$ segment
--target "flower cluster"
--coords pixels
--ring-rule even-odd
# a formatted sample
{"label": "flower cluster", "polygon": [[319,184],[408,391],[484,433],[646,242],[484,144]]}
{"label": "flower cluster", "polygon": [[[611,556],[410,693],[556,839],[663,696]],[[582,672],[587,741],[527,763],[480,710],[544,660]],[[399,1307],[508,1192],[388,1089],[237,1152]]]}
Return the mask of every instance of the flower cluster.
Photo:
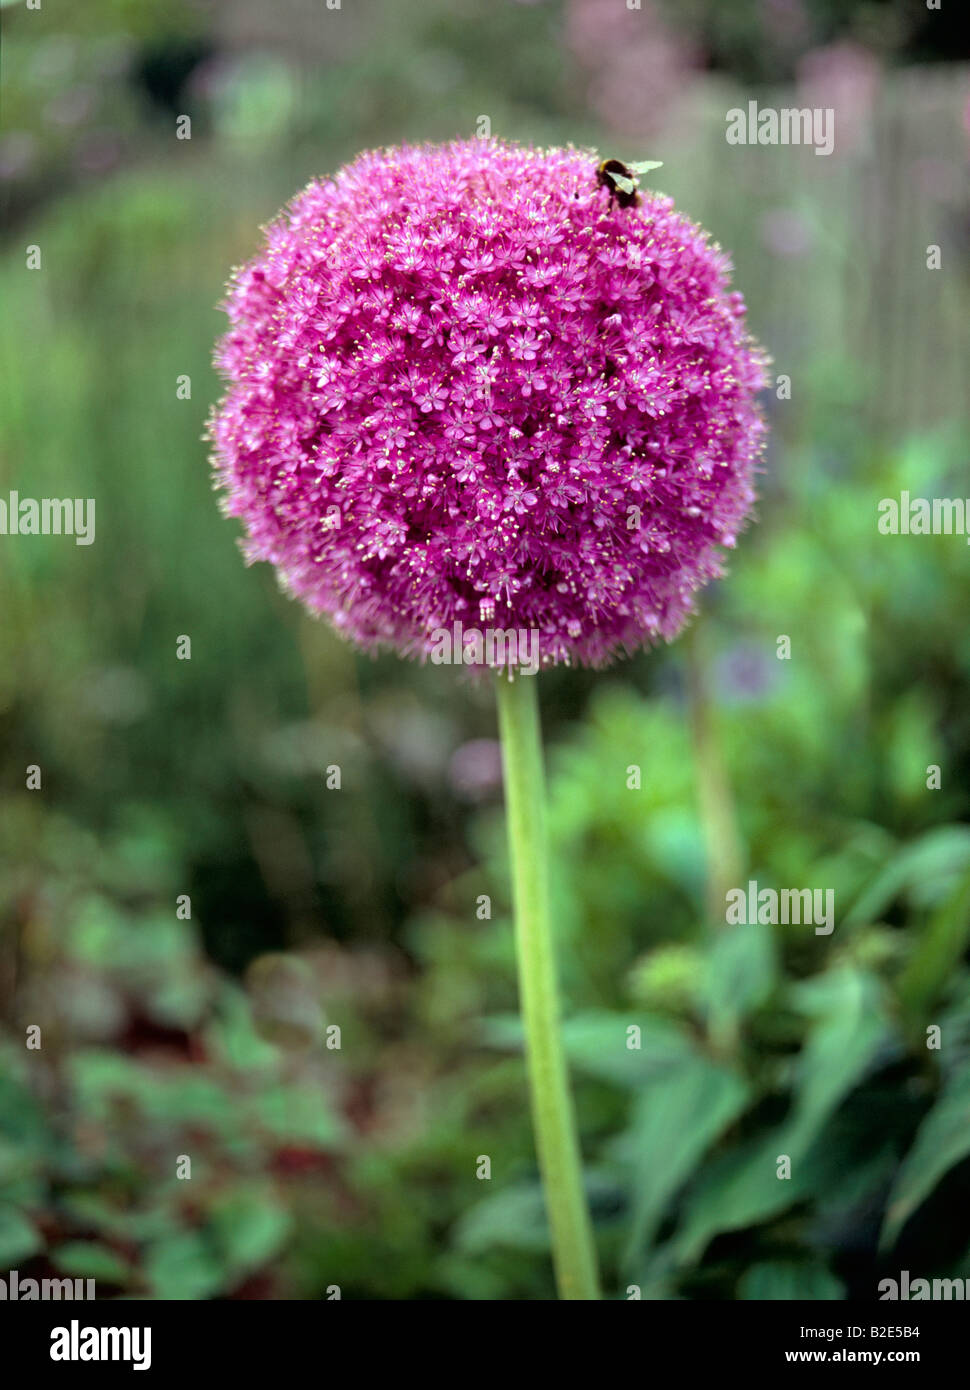
{"label": "flower cluster", "polygon": [[209,425],[224,509],[244,522],[248,558],[272,562],[286,588],[359,644],[426,658],[437,630],[454,625],[537,630],[542,661],[597,665],[679,630],[691,611],[694,591],[719,571],[718,547],[730,547],[750,507],[763,427],[753,396],[764,384],[764,359],[746,334],[742,299],[727,289],[725,256],[665,198],[643,194],[636,206],[622,207],[597,177],[597,156],[572,149],[541,150],[479,139],[442,146],[405,147],[364,154],[330,180],[312,183],[268,230],[264,251],[235,275],[226,305],[231,325],[216,354],[229,390]]}

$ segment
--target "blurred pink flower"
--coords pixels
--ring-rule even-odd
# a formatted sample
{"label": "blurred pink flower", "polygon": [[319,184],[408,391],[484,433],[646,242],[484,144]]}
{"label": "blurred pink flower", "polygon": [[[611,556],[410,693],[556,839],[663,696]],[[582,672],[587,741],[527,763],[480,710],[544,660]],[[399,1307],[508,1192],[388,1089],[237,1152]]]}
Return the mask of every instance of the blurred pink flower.
{"label": "blurred pink flower", "polygon": [[10,131],[0,139],[0,179],[12,180],[29,173],[36,160],[37,141],[31,133],[23,131]]}
{"label": "blurred pink flower", "polygon": [[857,146],[868,128],[881,83],[883,69],[879,57],[866,47],[848,39],[809,52],[799,63],[797,71],[798,105],[835,110],[835,153],[849,151]]}
{"label": "blurred pink flower", "polygon": [[787,46],[796,44],[804,40],[809,30],[809,22],[803,0],[763,0],[761,8],[766,30],[776,42]]}
{"label": "blurred pink flower", "polygon": [[91,132],[78,142],[74,156],[76,166],[84,174],[105,174],[119,163],[125,153],[125,144],[120,132],[112,128],[102,128]]}
{"label": "blurred pink flower", "polygon": [[657,132],[667,122],[692,73],[701,65],[696,47],[668,26],[656,8],[646,0],[640,10],[629,10],[621,0],[569,0],[566,12],[566,40],[580,66],[589,73],[588,102],[599,118],[616,133],[637,138]]}
{"label": "blurred pink flower", "polygon": [[482,801],[502,784],[501,747],[495,739],[476,739],[462,744],[454,753],[449,764],[448,779],[453,790],[464,799],[470,801]]}
{"label": "blurred pink flower", "polygon": [[46,121],[53,124],[68,127],[78,126],[88,120],[95,109],[96,97],[92,88],[87,86],[77,86],[59,94],[46,105],[43,111],[43,116]]}
{"label": "blurred pink flower", "polygon": [[813,246],[814,238],[811,226],[801,214],[794,210],[781,208],[768,211],[762,216],[759,227],[762,244],[774,255],[785,258],[803,255]]}

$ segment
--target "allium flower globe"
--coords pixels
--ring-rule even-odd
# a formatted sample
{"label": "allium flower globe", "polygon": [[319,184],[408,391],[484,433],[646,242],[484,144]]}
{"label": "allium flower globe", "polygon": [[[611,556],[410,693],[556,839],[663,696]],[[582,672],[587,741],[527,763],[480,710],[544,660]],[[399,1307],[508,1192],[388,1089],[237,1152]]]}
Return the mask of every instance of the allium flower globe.
{"label": "allium flower globe", "polygon": [[572,149],[540,150],[475,138],[443,146],[404,147],[364,154],[329,180],[312,183],[268,230],[265,249],[234,276],[227,304],[231,326],[216,355],[229,389],[210,424],[216,475],[226,512],[243,520],[248,558],[272,562],[286,588],[362,646],[427,658],[442,628],[537,630],[541,661],[600,665],[682,628],[699,587],[720,572],[719,548],[731,546],[752,505],[763,426],[754,396],[765,383],[763,357],[746,332],[742,298],[728,289],[726,257],[664,197],[646,193],[625,208],[597,178],[597,155]]}

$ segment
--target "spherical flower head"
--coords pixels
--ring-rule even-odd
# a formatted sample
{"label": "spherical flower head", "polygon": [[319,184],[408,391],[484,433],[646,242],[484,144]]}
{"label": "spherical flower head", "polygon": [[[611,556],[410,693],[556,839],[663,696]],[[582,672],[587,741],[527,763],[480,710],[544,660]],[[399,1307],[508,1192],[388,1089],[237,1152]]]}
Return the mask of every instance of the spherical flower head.
{"label": "spherical flower head", "polygon": [[680,631],[700,586],[721,573],[720,547],[731,547],[751,505],[764,425],[754,397],[765,384],[764,357],[746,334],[742,297],[728,290],[726,257],[663,196],[620,197],[591,153],[474,139],[441,146],[403,147],[364,154],[330,180],[312,183],[267,231],[265,249],[234,276],[226,306],[231,325],[216,354],[229,391],[209,424],[224,510],[244,522],[246,557],[273,563],[285,588],[364,648],[434,659],[443,632],[455,633],[468,661],[508,664],[515,649],[488,634],[529,634],[541,662],[599,665]]}

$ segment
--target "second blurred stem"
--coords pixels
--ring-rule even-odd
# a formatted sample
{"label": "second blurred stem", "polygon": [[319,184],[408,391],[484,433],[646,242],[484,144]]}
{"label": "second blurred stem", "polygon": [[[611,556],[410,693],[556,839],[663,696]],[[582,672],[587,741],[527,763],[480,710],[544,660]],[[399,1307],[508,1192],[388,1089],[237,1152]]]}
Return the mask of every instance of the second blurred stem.
{"label": "second blurred stem", "polygon": [[709,684],[709,669],[702,621],[693,623],[686,640],[687,679],[692,742],[697,782],[699,816],[704,839],[707,865],[705,903],[708,922],[712,927],[726,921],[726,895],[730,889],[743,886],[741,880],[746,867],[746,856],[738,826],[734,800],[724,761]]}

